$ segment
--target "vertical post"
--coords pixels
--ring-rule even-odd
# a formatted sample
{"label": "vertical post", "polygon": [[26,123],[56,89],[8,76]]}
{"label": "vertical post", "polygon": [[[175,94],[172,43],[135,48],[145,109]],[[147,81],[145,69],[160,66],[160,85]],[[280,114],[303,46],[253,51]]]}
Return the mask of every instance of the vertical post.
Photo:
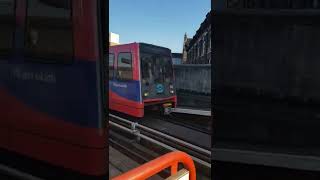
{"label": "vertical post", "polygon": [[178,162],[175,162],[171,167],[171,176],[172,176],[176,174],[178,169]]}
{"label": "vertical post", "polygon": [[131,128],[133,132],[133,133],[136,137],[136,139],[139,143],[140,141],[140,132],[137,128],[137,124],[139,123],[135,122],[131,124]]}

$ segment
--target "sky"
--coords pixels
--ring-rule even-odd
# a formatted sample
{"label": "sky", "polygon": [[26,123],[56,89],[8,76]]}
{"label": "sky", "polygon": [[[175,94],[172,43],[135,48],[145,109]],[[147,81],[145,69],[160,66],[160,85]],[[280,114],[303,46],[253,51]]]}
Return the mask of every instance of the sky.
{"label": "sky", "polygon": [[205,19],[206,14],[211,10],[211,0],[109,0],[109,31],[120,35],[120,43],[122,44],[136,42],[143,42],[170,48],[173,53],[182,53],[184,35],[186,32],[190,39],[196,32],[200,26],[200,25]]}

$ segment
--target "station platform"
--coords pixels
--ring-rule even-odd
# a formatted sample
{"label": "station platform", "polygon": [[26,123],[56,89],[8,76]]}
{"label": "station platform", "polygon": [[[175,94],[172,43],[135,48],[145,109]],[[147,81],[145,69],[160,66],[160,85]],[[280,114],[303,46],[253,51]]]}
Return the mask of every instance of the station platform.
{"label": "station platform", "polygon": [[[130,170],[140,166],[142,164],[139,164],[133,160],[129,157],[109,145],[109,179],[113,179],[112,178],[122,174],[129,171]],[[148,179],[153,180],[157,180],[164,179],[157,175],[150,178]]]}
{"label": "station platform", "polygon": [[125,155],[115,149],[111,146],[109,146],[109,179],[112,179],[112,177],[115,177],[134,168],[139,166],[140,165]]}
{"label": "station platform", "polygon": [[207,116],[211,116],[211,109],[207,108],[197,109],[199,108],[189,107],[176,107],[178,108],[174,108],[173,107],[172,112],[176,113],[189,114],[196,115]]}
{"label": "station platform", "polygon": [[211,111],[212,104],[211,103],[211,99],[212,99],[211,95],[205,95],[188,92],[177,92],[177,108],[184,108],[197,109]]}

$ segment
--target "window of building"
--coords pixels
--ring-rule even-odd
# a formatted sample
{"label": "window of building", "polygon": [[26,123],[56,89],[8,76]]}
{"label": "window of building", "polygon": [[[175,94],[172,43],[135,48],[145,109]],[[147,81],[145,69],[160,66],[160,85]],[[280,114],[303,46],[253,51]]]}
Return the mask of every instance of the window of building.
{"label": "window of building", "polygon": [[194,58],[195,54],[195,46],[193,45],[191,49],[192,53],[192,60]]}
{"label": "window of building", "polygon": [[73,44],[72,13],[71,15],[72,9],[71,0],[60,1],[46,0],[28,0],[27,15],[27,20],[25,42],[25,50],[26,56],[31,57],[35,61],[47,62],[64,63],[71,63],[73,56]]}
{"label": "window of building", "polygon": [[[211,33],[208,33],[208,51],[206,52],[210,53],[211,51]],[[209,31],[210,31],[210,30],[209,29]]]}
{"label": "window of building", "polygon": [[206,36],[207,36],[206,34],[203,38],[203,42],[202,51],[202,56],[206,55],[205,54],[205,50],[207,46],[206,44],[207,40],[206,42]]}
{"label": "window of building", "polygon": [[112,79],[114,75],[114,67],[115,55],[113,53],[109,53],[109,60],[108,64],[109,68],[109,79]]}
{"label": "window of building", "polygon": [[132,80],[133,78],[132,58],[132,54],[130,53],[119,53],[118,57],[117,70],[117,79],[120,80]]}
{"label": "window of building", "polygon": [[15,24],[15,1],[13,0],[0,0],[0,55],[9,55],[12,50],[14,42]]}
{"label": "window of building", "polygon": [[284,9],[288,9],[292,8],[296,9],[311,8],[320,8],[320,1],[318,0],[288,0],[284,1],[276,0],[246,0],[241,3],[240,0],[227,0],[229,1],[228,4],[229,7],[240,7],[244,6],[247,8],[269,8]]}
{"label": "window of building", "polygon": [[200,56],[204,55],[203,54],[203,39],[201,37],[200,44]]}
{"label": "window of building", "polygon": [[199,57],[201,57],[202,49],[202,39],[201,41],[200,39],[198,48],[199,52]]}
{"label": "window of building", "polygon": [[243,1],[239,0],[228,0],[227,3],[227,7],[230,8],[239,8],[243,7]]}
{"label": "window of building", "polygon": [[200,57],[200,42],[198,42],[197,49],[197,57]]}

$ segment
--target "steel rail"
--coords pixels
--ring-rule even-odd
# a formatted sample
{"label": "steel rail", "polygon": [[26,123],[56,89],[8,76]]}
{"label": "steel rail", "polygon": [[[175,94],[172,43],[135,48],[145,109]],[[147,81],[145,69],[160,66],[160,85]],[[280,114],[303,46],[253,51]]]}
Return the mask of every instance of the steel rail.
{"label": "steel rail", "polygon": [[[126,127],[118,124],[111,121],[109,121],[109,124],[123,130],[140,137],[141,138],[146,140],[163,147],[171,151],[177,151],[179,150],[173,147],[168,145],[167,145],[161,142],[151,138],[141,133],[137,134],[136,133],[132,131],[132,129]],[[211,164],[200,159],[196,157],[192,156],[190,156],[194,161],[205,166],[209,168],[211,168]]]}
{"label": "steel rail", "polygon": [[36,177],[32,175],[18,170],[4,165],[0,164],[0,171],[1,171],[9,176],[14,176],[14,178],[17,178],[27,180],[43,180],[43,179]]}
{"label": "steel rail", "polygon": [[132,122],[121,117],[110,114],[109,115],[109,116],[117,119],[127,123],[131,125],[131,126],[140,127],[140,128],[158,135],[162,136],[166,138],[184,145],[188,147],[192,148],[209,156],[211,156],[211,151],[204,149],[200,147],[187,142],[177,138],[171,136],[163,133],[161,132],[150,128],[139,124],[135,122]]}

